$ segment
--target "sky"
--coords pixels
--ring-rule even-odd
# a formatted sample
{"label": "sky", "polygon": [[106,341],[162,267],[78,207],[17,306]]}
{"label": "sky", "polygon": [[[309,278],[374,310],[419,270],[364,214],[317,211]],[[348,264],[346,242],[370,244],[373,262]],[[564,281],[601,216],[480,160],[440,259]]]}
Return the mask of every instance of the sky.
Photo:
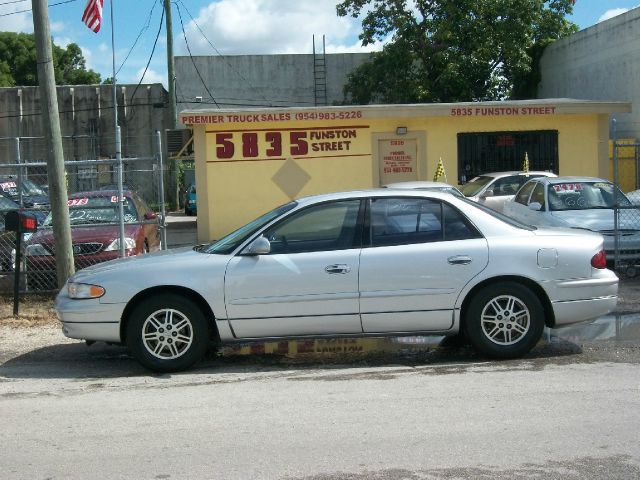
{"label": "sky", "polygon": [[[338,0],[172,0],[172,18],[175,55],[219,55],[312,53],[312,35],[316,35],[316,46],[321,45],[323,34],[327,53],[362,52],[380,49],[380,45],[361,46],[358,37],[360,30],[360,19],[337,17],[335,7]],[[167,83],[166,33],[162,16],[163,0],[104,0],[104,22],[99,33],[92,32],[80,21],[87,0],[49,0],[49,15],[51,31],[55,44],[65,48],[69,43],[77,43],[82,50],[88,68],[100,73],[103,79],[113,76],[111,6],[114,18],[116,78],[118,83],[138,83],[144,73],[143,83]],[[639,6],[640,0],[577,0],[570,20],[583,29]],[[0,31],[33,32],[33,22],[30,0],[0,0]]]}

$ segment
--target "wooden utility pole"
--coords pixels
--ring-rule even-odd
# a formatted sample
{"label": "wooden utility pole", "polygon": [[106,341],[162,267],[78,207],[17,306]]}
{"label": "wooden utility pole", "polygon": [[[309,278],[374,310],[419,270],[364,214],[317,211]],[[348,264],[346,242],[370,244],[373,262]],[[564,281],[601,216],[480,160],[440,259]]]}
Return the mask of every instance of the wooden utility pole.
{"label": "wooden utility pole", "polygon": [[170,117],[170,128],[175,130],[176,126],[177,114],[176,108],[175,77],[175,68],[173,52],[172,20],[171,11],[171,0],[164,0],[165,15],[166,21],[167,62],[168,70],[168,88]]}
{"label": "wooden utility pole", "polygon": [[[171,9],[171,0],[164,0],[165,17],[166,27],[167,57],[168,79],[169,113],[170,114],[169,129],[176,129],[177,123],[176,88],[175,87],[175,66],[173,52],[172,18]],[[179,208],[180,204],[180,186],[178,183],[178,160],[173,160],[170,164],[171,175],[174,187],[171,196],[175,198],[175,209]]]}
{"label": "wooden utility pole", "polygon": [[37,67],[42,118],[47,145],[47,160],[49,195],[52,212],[58,286],[62,287],[66,281],[74,272],[74,267],[65,175],[64,160],[56,90],[47,0],[32,0],[33,19],[36,45]]}

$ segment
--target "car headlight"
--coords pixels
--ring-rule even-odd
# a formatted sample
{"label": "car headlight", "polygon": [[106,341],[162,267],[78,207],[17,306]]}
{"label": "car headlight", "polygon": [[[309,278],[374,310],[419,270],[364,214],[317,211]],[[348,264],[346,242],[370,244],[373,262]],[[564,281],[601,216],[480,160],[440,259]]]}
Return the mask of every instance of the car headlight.
{"label": "car headlight", "polygon": [[101,297],[105,294],[105,290],[103,287],[96,285],[80,283],[68,282],[67,287],[68,296],[73,299],[86,299],[97,298]]}
{"label": "car headlight", "polygon": [[196,200],[191,199],[187,202],[190,204],[195,204],[196,202]]}
{"label": "car headlight", "polygon": [[26,255],[29,256],[49,256],[52,254],[46,250],[41,244],[33,244],[31,245],[27,245],[25,251]]}
{"label": "car headlight", "polygon": [[[106,251],[112,251],[119,250],[120,246],[120,239],[118,238],[113,241],[105,250]],[[136,247],[136,243],[134,239],[129,237],[125,237],[125,249],[133,249]]]}

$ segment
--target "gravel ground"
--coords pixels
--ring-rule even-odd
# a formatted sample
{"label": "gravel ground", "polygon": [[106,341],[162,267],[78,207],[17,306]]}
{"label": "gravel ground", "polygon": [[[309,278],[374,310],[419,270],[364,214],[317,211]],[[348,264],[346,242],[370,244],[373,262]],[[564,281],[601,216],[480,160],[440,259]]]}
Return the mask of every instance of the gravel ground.
{"label": "gravel ground", "polygon": [[[24,353],[29,352],[48,345],[60,345],[78,343],[81,341],[66,338],[62,333],[53,307],[54,296],[40,295],[42,296],[28,296],[22,299],[19,306],[19,316],[13,317],[13,298],[5,296],[0,297],[0,362]],[[623,314],[640,312],[640,279],[622,279],[620,283],[618,306],[615,312]],[[628,345],[631,349],[626,348],[619,349],[616,355],[621,358],[611,358],[613,352],[607,347],[604,357],[614,361],[624,361],[625,357],[630,361],[635,363],[640,355],[637,351],[639,347],[635,345]],[[594,360],[601,359],[601,346],[596,344],[589,346],[585,344],[583,352]],[[543,356],[552,355],[557,352],[558,348],[562,349],[561,345],[556,344],[552,347],[553,352],[545,352],[543,347],[538,353]]]}

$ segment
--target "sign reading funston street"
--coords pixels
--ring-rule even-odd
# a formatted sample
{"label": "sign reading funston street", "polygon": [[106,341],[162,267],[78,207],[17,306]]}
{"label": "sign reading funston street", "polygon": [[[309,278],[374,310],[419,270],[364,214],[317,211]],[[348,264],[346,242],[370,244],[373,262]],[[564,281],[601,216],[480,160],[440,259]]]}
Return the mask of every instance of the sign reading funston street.
{"label": "sign reading funston street", "polygon": [[207,130],[207,141],[211,154],[207,161],[212,162],[227,161],[251,161],[282,160],[288,158],[310,158],[360,156],[371,155],[368,137],[363,138],[362,131],[370,127],[363,125],[345,125],[345,126],[290,128],[283,128],[228,130]]}

